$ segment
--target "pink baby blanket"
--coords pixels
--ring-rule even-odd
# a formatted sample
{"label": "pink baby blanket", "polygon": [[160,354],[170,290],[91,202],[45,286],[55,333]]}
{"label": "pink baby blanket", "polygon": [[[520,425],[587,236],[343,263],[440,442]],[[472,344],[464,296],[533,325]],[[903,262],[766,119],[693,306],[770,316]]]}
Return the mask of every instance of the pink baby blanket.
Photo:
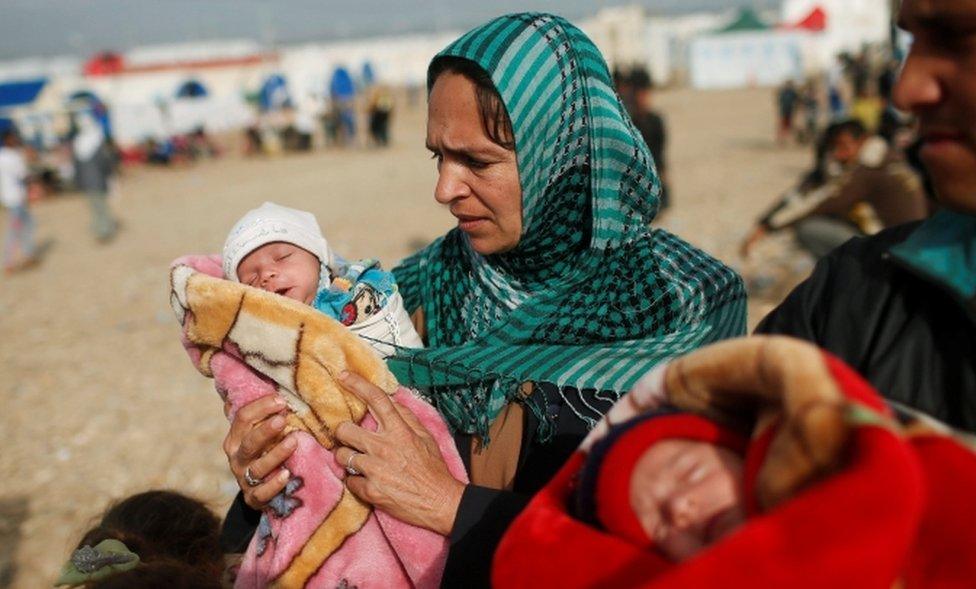
{"label": "pink baby blanket", "polygon": [[286,487],[264,510],[258,530],[244,555],[235,587],[308,587],[312,588],[433,587],[439,586],[448,549],[447,539],[431,531],[403,523],[360,501],[344,487],[345,469],[334,460],[331,430],[347,419],[373,431],[377,423],[360,400],[337,385],[335,376],[344,369],[357,373],[392,395],[397,402],[414,413],[434,437],[452,475],[467,483],[463,464],[444,422],[435,409],[399,384],[371,348],[338,322],[299,302],[223,279],[220,256],[187,256],[174,261],[171,270],[171,303],[181,325],[183,344],[196,368],[213,379],[219,395],[230,404],[230,419],[239,408],[265,395],[280,395],[288,405],[288,429],[297,430],[298,448],[284,465],[292,475]]}

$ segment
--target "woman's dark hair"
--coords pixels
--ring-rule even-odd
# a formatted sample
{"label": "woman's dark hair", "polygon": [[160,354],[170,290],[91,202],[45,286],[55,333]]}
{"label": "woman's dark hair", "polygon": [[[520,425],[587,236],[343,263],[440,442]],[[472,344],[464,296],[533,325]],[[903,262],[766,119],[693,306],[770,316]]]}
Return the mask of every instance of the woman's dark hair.
{"label": "woman's dark hair", "polygon": [[448,72],[464,76],[476,85],[476,98],[483,128],[489,140],[506,149],[514,150],[515,142],[512,124],[503,101],[488,73],[476,63],[468,59],[452,56],[440,56],[433,61],[428,72],[428,93],[441,74]]}
{"label": "woman's dark hair", "polygon": [[173,491],[155,490],[133,495],[110,507],[103,516],[99,524],[88,531],[77,546],[94,546],[105,539],[118,539],[141,558],[137,569],[154,562],[177,562],[202,571],[219,579],[223,568],[223,555],[219,542],[220,522],[216,515],[202,503],[194,499]]}

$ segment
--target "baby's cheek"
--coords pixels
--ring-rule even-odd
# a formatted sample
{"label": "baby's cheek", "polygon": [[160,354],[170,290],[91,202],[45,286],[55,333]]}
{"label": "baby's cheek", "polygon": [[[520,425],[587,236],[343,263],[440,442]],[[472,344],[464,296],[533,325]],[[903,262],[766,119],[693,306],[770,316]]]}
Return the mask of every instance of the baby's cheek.
{"label": "baby's cheek", "polygon": [[686,531],[676,531],[665,535],[667,536],[655,540],[655,544],[664,555],[669,559],[675,562],[681,562],[690,558],[702,550],[704,546],[702,539],[693,534]]}
{"label": "baby's cheek", "polygon": [[654,536],[656,530],[660,528],[659,524],[661,517],[659,507],[649,492],[643,492],[639,491],[631,494],[631,507],[634,514],[645,534],[651,540],[657,540]]}

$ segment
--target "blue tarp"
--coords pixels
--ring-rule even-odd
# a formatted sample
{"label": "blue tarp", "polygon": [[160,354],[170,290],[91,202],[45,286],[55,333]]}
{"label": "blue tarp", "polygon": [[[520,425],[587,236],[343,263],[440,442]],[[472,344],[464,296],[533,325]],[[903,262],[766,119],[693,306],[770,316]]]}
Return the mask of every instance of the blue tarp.
{"label": "blue tarp", "polygon": [[95,118],[99,122],[107,136],[112,136],[112,130],[110,116],[107,107],[103,101],[91,91],[82,90],[74,93],[69,97],[68,101],[69,105],[74,104],[76,109],[81,104],[83,104],[82,108],[87,108]]}
{"label": "blue tarp", "polygon": [[196,80],[190,80],[183,83],[176,92],[176,98],[202,98],[208,96],[208,92],[205,86],[200,82]]}
{"label": "blue tarp", "polygon": [[14,107],[32,103],[37,97],[47,82],[45,79],[30,80],[0,83],[0,108]]}
{"label": "blue tarp", "polygon": [[262,111],[274,110],[286,107],[291,105],[291,100],[288,92],[286,79],[283,76],[275,74],[268,77],[265,81],[261,88],[259,96],[260,107]]}
{"label": "blue tarp", "polygon": [[351,75],[345,68],[339,67],[334,72],[329,87],[329,96],[336,100],[350,100],[355,97],[356,92],[354,83]]}

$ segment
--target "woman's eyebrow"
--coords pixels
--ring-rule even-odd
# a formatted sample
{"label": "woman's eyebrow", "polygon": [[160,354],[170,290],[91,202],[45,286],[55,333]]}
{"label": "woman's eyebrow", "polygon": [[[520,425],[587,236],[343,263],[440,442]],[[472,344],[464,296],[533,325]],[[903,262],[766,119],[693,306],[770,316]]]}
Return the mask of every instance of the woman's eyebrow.
{"label": "woman's eyebrow", "polygon": [[434,146],[426,142],[426,149],[434,153],[446,153],[454,155],[471,156],[490,156],[494,155],[492,148],[493,144],[483,146],[479,147],[467,145],[445,146]]}

